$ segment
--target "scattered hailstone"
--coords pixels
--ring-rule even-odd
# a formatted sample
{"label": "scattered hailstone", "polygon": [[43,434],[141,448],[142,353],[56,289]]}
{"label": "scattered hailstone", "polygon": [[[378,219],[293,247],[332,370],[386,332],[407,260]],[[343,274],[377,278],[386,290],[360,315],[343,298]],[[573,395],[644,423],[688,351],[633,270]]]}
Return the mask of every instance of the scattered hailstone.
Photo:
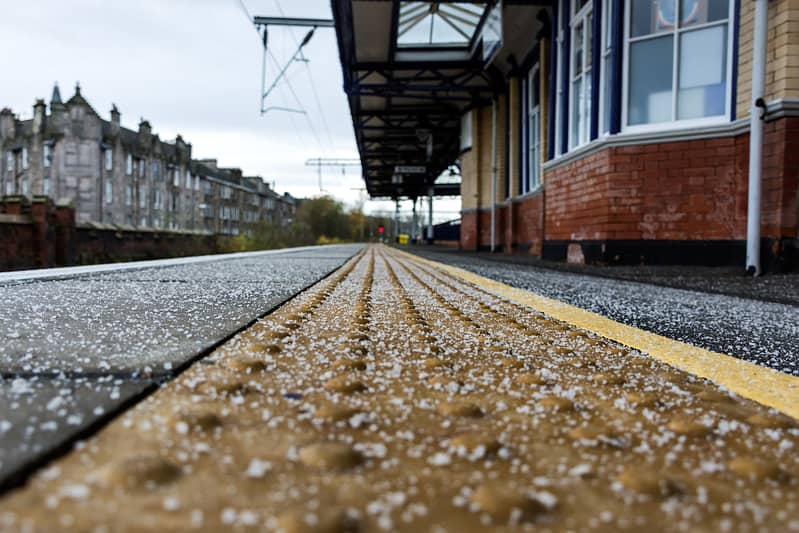
{"label": "scattered hailstone", "polygon": [[189,431],[189,427],[187,423],[183,421],[179,422],[175,424],[175,429],[179,434],[184,435],[188,433]]}
{"label": "scattered hailstone", "polygon": [[268,471],[271,470],[272,464],[268,461],[263,461],[259,459],[252,459],[247,469],[246,474],[247,477],[257,479],[263,478]]}
{"label": "scattered hailstone", "polygon": [[87,498],[90,493],[90,489],[86,485],[78,484],[66,484],[61,487],[60,491],[60,495],[66,498],[77,500],[83,500]]}
{"label": "scattered hailstone", "polygon": [[430,457],[427,462],[434,466],[445,466],[451,464],[451,457],[449,454],[442,452],[438,452]]}
{"label": "scattered hailstone", "polygon": [[177,511],[181,506],[180,501],[175,497],[168,497],[163,500],[163,506],[164,510],[169,511]]}
{"label": "scattered hailstone", "polygon": [[0,420],[0,434],[6,433],[7,432],[13,427],[12,423],[6,420]]}

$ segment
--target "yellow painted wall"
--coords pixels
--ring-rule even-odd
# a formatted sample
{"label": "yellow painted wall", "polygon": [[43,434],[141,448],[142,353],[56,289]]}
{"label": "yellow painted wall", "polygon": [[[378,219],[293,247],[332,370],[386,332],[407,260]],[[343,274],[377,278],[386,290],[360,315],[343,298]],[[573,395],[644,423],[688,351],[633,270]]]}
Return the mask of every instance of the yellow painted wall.
{"label": "yellow painted wall", "polygon": [[[786,98],[799,98],[799,0],[769,0],[769,21],[766,74],[766,101]],[[750,0],[741,0],[741,24],[739,32],[739,51],[736,114],[738,118],[748,116],[751,102],[751,72],[754,14],[754,3]]]}
{"label": "yellow painted wall", "polygon": [[462,209],[473,209],[477,207],[478,203],[478,174],[477,169],[479,165],[479,155],[477,145],[477,133],[479,130],[479,114],[476,109],[471,112],[473,146],[470,150],[462,154],[460,159],[461,167],[461,187]]}
{"label": "yellow painted wall", "polygon": [[[521,149],[520,107],[521,105],[521,88],[520,79],[513,77],[509,83],[509,97],[508,102],[510,106],[510,134],[509,138],[510,150],[510,155],[508,163],[510,166],[510,197],[515,196],[519,190]],[[503,186],[499,202],[506,198],[506,192]],[[504,173],[502,177],[504,184]],[[504,157],[504,151],[502,155]]]}

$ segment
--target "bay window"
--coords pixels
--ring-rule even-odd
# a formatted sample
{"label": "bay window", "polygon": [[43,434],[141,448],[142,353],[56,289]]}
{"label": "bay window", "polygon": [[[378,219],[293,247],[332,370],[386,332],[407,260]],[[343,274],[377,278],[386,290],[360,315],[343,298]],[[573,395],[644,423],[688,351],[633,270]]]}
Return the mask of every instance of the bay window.
{"label": "bay window", "polygon": [[577,0],[573,3],[574,11],[571,22],[570,101],[570,110],[569,114],[570,132],[569,147],[576,147],[588,143],[590,134],[591,97],[592,89],[593,24],[592,1]]}
{"label": "bay window", "polygon": [[627,50],[625,108],[627,126],[638,126],[678,121],[707,121],[729,116],[730,102],[729,57],[731,53],[729,23],[731,19],[732,3],[728,0],[638,0],[628,3],[626,37]]}

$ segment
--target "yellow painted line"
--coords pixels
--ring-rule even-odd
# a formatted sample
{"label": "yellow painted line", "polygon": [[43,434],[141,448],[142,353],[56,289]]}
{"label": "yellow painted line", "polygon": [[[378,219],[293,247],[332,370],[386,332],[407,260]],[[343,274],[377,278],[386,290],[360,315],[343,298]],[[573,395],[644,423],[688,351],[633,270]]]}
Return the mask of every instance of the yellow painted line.
{"label": "yellow painted line", "polygon": [[421,258],[406,252],[398,251],[410,259],[449,273],[488,291],[544,313],[554,318],[595,333],[645,353],[658,360],[697,376],[709,379],[735,393],[799,419],[799,377],[789,375],[724,354],[711,351],[620,323],[595,313],[484,277],[459,268]]}

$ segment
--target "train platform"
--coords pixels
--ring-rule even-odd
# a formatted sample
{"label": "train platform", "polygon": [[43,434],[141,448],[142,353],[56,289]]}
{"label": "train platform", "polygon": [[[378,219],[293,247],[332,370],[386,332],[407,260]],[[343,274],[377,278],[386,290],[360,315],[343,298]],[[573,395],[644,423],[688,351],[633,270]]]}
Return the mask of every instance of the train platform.
{"label": "train platform", "polygon": [[25,486],[0,498],[0,529],[12,531],[218,531],[222,530],[309,531],[799,531],[799,424],[799,377],[722,350],[716,351],[619,320],[590,308],[386,247],[372,246],[359,252],[336,271],[224,341],[98,432],[40,470]]}

